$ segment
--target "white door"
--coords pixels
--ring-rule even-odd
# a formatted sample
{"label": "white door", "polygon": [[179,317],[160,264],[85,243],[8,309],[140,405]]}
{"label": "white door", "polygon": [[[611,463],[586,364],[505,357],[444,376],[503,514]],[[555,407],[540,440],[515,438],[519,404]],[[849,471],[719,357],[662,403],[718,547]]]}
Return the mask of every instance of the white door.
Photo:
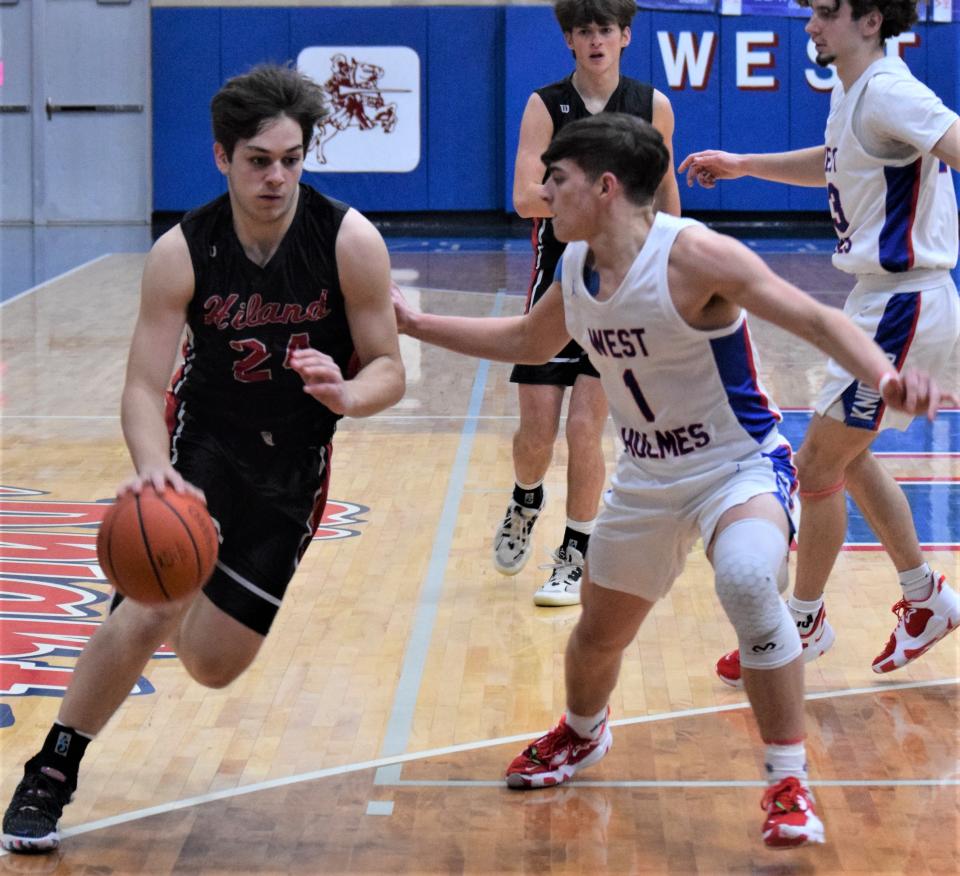
{"label": "white door", "polygon": [[[11,180],[10,206],[7,202],[7,156],[24,163],[32,160],[31,219],[35,224],[146,222],[150,220],[149,0],[35,0],[31,2],[1,0],[5,68],[0,103],[7,105],[29,85],[29,112],[15,111],[0,114],[4,155],[4,185],[0,221],[22,221],[23,181]],[[13,69],[12,41],[21,56]],[[7,83],[18,83],[8,102]],[[22,119],[29,118],[29,135]]]}
{"label": "white door", "polygon": [[31,4],[22,0],[0,0],[0,61],[3,65],[0,77],[0,222],[29,223],[33,220],[32,188],[33,170],[31,73],[32,69]]}

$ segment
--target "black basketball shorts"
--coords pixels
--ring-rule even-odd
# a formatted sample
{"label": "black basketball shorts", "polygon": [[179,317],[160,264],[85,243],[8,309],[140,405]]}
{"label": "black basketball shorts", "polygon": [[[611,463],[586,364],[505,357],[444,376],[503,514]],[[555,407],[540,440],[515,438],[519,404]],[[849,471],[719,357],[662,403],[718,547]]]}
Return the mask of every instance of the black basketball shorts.
{"label": "black basketball shorts", "polygon": [[329,482],[331,445],[288,445],[256,432],[237,435],[215,434],[187,417],[172,433],[171,456],[175,468],[191,483],[204,491],[209,510],[218,527],[221,541],[216,568],[202,592],[221,610],[255,632],[266,635],[276,615],[288,585],[322,517]]}
{"label": "black basketball shorts", "polygon": [[580,375],[599,378],[599,374],[590,362],[586,353],[576,342],[572,341],[548,363],[537,365],[514,365],[510,377],[510,382],[521,384],[560,386],[571,387]]}

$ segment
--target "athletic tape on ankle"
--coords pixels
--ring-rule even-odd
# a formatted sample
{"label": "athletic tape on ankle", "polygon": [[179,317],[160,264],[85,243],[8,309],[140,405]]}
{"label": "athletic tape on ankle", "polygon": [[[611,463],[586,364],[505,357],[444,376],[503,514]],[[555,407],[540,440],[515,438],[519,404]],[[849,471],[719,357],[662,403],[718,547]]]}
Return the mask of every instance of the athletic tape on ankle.
{"label": "athletic tape on ankle", "polygon": [[845,485],[844,479],[835,484],[822,490],[816,491],[806,491],[801,488],[799,492],[800,498],[808,500],[813,499],[819,499],[826,498],[843,490]]}

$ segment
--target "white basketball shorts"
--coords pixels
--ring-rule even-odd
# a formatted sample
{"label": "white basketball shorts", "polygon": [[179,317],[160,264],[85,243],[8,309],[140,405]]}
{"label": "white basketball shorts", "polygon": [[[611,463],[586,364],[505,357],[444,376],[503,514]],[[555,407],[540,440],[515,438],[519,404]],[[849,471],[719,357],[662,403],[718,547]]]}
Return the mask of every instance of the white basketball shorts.
{"label": "white basketball shorts", "polygon": [[[909,366],[926,371],[936,377],[941,375],[960,334],[960,298],[950,275],[945,271],[916,271],[905,275],[861,276],[846,302],[844,312],[881,346],[897,371]],[[904,431],[913,419],[911,415],[888,409],[882,402],[876,389],[860,382],[831,358],[827,366],[827,377],[815,406],[817,413],[836,419],[851,427],[878,431],[890,428]],[[952,379],[948,388],[955,388]]]}

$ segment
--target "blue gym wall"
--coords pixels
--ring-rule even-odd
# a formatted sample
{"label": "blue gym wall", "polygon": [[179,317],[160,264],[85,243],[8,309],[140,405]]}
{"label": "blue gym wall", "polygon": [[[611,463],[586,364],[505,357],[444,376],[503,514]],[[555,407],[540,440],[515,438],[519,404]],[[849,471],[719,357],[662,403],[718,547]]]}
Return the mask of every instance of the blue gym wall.
{"label": "blue gym wall", "polygon": [[[549,6],[491,7],[410,7],[362,8],[328,7],[156,7],[152,10],[154,211],[183,211],[221,194],[224,184],[212,161],[208,101],[224,79],[260,61],[288,61],[309,45],[401,45],[415,49],[421,60],[421,162],[409,173],[305,173],[307,181],[364,211],[511,211],[513,162],[522,111],[531,90],[570,73],[572,61]],[[808,86],[804,74],[818,69],[807,59],[803,12],[793,7],[790,15],[721,15],[713,11],[640,10],[634,21],[632,43],[624,53],[623,72],[654,84],[670,98],[677,118],[674,145],[677,162],[690,151],[707,147],[762,153],[820,144],[830,96]],[[725,183],[711,191],[680,186],[684,210],[774,211],[826,209],[822,191],[747,180]],[[920,22],[914,28],[919,43],[902,47],[903,60],[952,107],[960,106],[960,14],[950,23]],[[657,34],[668,33],[675,44],[683,32],[691,32],[702,46],[705,33],[716,33],[715,55],[703,88],[695,88],[687,76],[681,87],[670,87]],[[768,90],[747,90],[736,87],[736,33],[766,31],[776,34],[772,66],[759,71],[776,77],[776,86]],[[714,9],[714,0],[689,0],[694,9]],[[745,9],[765,8],[762,0],[743,1]]]}

